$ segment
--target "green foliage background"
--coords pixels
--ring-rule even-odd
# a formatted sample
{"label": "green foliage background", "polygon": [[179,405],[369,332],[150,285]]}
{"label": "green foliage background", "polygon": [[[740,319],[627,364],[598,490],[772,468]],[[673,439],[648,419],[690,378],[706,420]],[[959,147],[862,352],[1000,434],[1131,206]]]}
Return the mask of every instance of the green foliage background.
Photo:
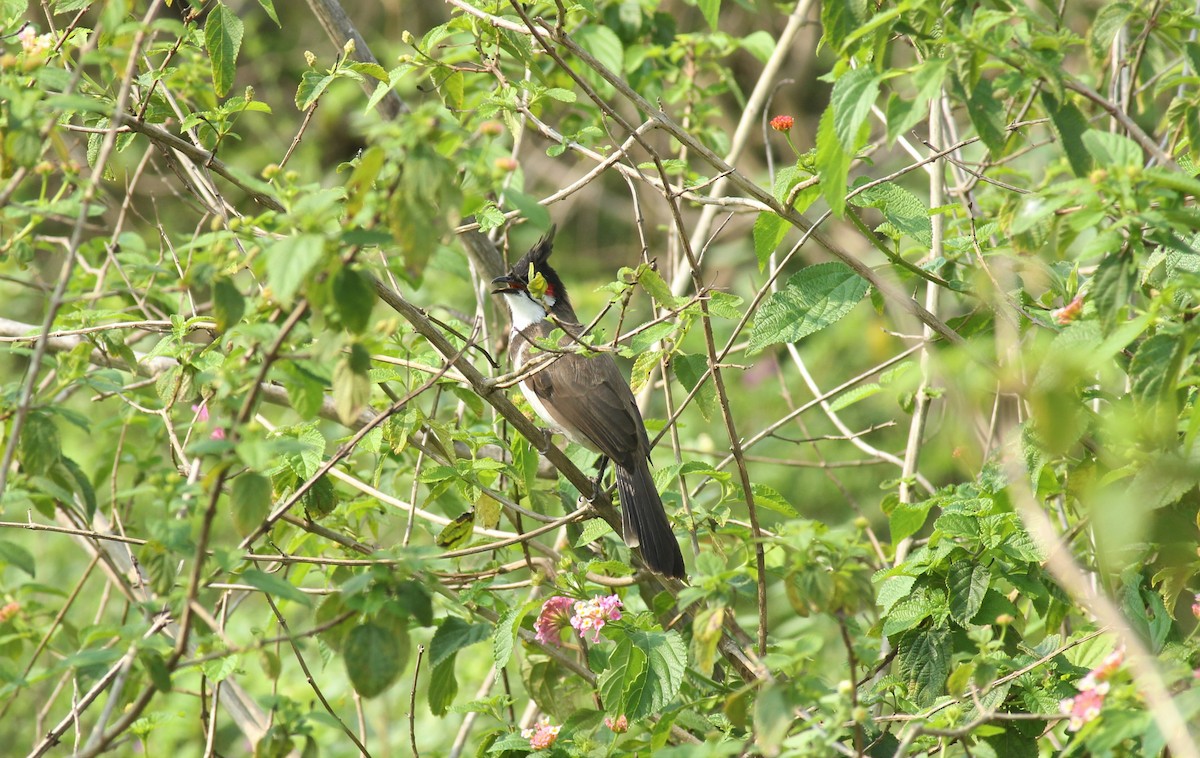
{"label": "green foliage background", "polygon": [[[548,755],[1197,755],[1200,588],[1195,315],[1200,303],[1200,79],[1196,8],[1184,2],[1007,3],[702,0],[350,3],[245,1],[0,0],[0,419],[0,738],[37,756],[48,752],[255,755],[530,754],[523,730],[541,716],[562,727]],[[582,317],[600,316],[583,349],[613,351],[630,374],[656,446],[656,477],[688,559],[688,584],[646,574],[617,534],[611,494],[593,492],[587,451],[546,447],[502,360],[507,322],[486,284],[556,222],[556,259]],[[546,598],[613,594],[625,607],[599,643],[537,641],[532,624]],[[1106,688],[1098,714],[1073,721],[1064,710],[1099,678]],[[631,728],[617,734],[603,721],[624,715]]]}

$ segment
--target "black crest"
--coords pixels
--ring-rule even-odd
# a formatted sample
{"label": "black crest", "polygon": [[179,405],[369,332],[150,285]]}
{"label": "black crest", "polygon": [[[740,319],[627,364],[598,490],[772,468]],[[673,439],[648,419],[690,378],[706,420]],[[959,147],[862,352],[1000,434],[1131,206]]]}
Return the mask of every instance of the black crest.
{"label": "black crest", "polygon": [[535,273],[540,273],[547,283],[547,294],[564,303],[568,302],[565,288],[556,271],[549,265],[548,260],[553,250],[553,242],[556,232],[557,226],[553,225],[546,234],[537,241],[524,256],[519,259],[513,266],[509,275],[523,282],[528,283],[530,265],[532,264]]}

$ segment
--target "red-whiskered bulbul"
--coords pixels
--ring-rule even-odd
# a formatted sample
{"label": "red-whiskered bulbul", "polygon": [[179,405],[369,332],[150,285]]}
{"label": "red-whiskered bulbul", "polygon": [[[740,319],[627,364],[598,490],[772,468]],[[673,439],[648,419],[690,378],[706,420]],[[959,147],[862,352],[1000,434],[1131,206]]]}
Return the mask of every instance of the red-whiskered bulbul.
{"label": "red-whiskered bulbul", "polygon": [[[559,276],[548,264],[555,230],[553,226],[506,275],[493,279],[494,293],[503,295],[512,319],[509,353],[515,369],[519,372],[529,359],[544,352],[530,348],[559,328],[566,334],[559,343],[564,349],[518,385],[537,414],[553,429],[577,443],[608,458],[613,464],[622,512],[624,540],[631,547],[640,547],[644,560],[652,570],[673,577],[685,577],[683,557],[652,477],[649,461],[650,444],[638,406],[627,383],[612,357],[606,353],[583,354],[575,352],[582,329]],[[530,280],[537,282],[531,293]]]}

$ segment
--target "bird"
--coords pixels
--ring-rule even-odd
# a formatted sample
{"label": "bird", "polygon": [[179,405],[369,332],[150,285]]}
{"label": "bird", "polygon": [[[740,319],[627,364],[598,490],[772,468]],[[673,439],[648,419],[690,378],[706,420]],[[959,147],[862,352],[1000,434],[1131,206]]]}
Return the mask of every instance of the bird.
{"label": "bird", "polygon": [[559,274],[548,263],[556,230],[556,224],[504,275],[492,280],[492,294],[503,296],[512,321],[508,355],[518,375],[529,360],[547,351],[534,346],[560,328],[563,333],[558,345],[564,348],[518,384],[529,405],[551,429],[612,462],[622,511],[622,536],[629,547],[639,547],[646,566],[660,574],[681,579],[686,576],[683,556],[652,477],[649,437],[632,391],[611,355],[603,352],[585,354],[576,350],[583,330]]}

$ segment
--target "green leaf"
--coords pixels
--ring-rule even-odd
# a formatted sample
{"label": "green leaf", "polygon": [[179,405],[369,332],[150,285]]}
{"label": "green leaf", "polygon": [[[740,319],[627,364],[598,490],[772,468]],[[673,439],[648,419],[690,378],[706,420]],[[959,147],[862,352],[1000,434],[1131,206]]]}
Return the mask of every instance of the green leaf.
{"label": "green leaf", "polygon": [[701,11],[711,31],[715,32],[718,31],[718,24],[721,0],[697,0],[697,4]]}
{"label": "green leaf", "polygon": [[851,0],[827,0],[821,3],[821,23],[823,31],[823,41],[832,47],[834,51],[840,53],[846,39],[859,23],[854,14]]}
{"label": "green leaf", "polygon": [[260,5],[271,19],[271,20],[275,22],[278,27],[282,27],[273,4],[273,0],[258,0]]}
{"label": "green leaf", "polygon": [[842,262],[830,262],[809,266],[793,275],[782,290],[773,294],[765,301],[751,330],[749,350],[752,354],[774,343],[795,342],[840,320],[861,300],[868,290],[868,283]]}
{"label": "green leaf", "polygon": [[336,308],[342,322],[350,331],[359,334],[365,331],[370,322],[370,318],[376,299],[376,292],[369,276],[355,267],[340,267],[333,279],[333,294]]}
{"label": "green leaf", "polygon": [[601,676],[598,684],[607,713],[614,716],[625,714],[631,722],[640,719],[665,708],[679,691],[686,668],[686,647],[678,632],[667,632],[634,630],[618,643],[609,660],[609,667]]}
{"label": "green leaf", "polygon": [[470,624],[456,616],[447,616],[438,627],[429,645],[428,652],[430,665],[436,667],[447,661],[461,649],[487,639],[491,636],[492,628],[487,624]]}
{"label": "green leaf", "polygon": [[864,66],[846,72],[836,80],[832,90],[830,104],[834,112],[833,124],[835,133],[841,146],[846,153],[853,154],[863,142],[862,128],[878,95],[880,78],[868,67]]}
{"label": "green leaf", "polygon": [[275,598],[292,600],[305,606],[311,606],[310,599],[294,585],[277,574],[269,574],[258,569],[252,568],[247,570],[240,576],[244,581]]}
{"label": "green leaf", "polygon": [[967,114],[975,127],[979,137],[992,153],[998,155],[1003,152],[1006,139],[1003,106],[1000,100],[996,98],[991,80],[982,78],[976,85],[968,100]]}
{"label": "green leaf", "polygon": [[352,629],[343,641],[343,660],[352,685],[360,696],[370,698],[382,693],[397,679],[405,664],[407,646],[401,644],[396,629],[387,629],[373,622],[367,622]]}
{"label": "green leaf", "polygon": [[212,290],[213,300],[213,311],[218,331],[225,332],[232,326],[241,320],[245,311],[245,298],[230,278],[222,276],[214,282]]}
{"label": "green leaf", "polygon": [[604,519],[595,518],[587,521],[584,526],[574,544],[578,548],[588,544],[608,534],[614,533],[613,528]]}
{"label": "green leaf", "polygon": [[1106,257],[1097,268],[1092,281],[1092,299],[1095,304],[1105,333],[1109,333],[1120,323],[1136,284],[1137,274],[1136,265],[1131,254],[1123,253],[1115,253]]}
{"label": "green leaf", "polygon": [[873,207],[879,209],[895,230],[912,238],[927,248],[932,245],[932,227],[928,208],[916,195],[899,185],[888,182],[870,188],[851,199],[852,203],[861,207]]}
{"label": "green leaf", "polygon": [[296,107],[301,111],[305,111],[312,106],[334,80],[334,76],[325,72],[309,69],[302,74],[301,82],[297,89],[295,100]]}
{"label": "green leaf", "polygon": [[753,231],[754,248],[760,271],[762,271],[773,253],[785,237],[790,226],[788,222],[777,214],[767,211],[759,214],[754,224]]}
{"label": "green leaf", "polygon": [[[575,40],[581,48],[592,56],[602,65],[614,74],[619,76],[623,72],[624,48],[617,34],[611,29],[605,26],[593,25],[580,28],[574,34]],[[604,88],[611,86],[604,82]]]}
{"label": "green leaf", "polygon": [[945,605],[945,598],[943,594],[937,591],[932,591],[922,585],[917,591],[895,603],[883,621],[883,634],[888,637],[912,629]]}
{"label": "green leaf", "polygon": [[1083,136],[1088,129],[1087,120],[1078,107],[1068,101],[1060,104],[1048,90],[1041,93],[1043,105],[1050,117],[1052,125],[1074,174],[1078,177],[1086,177],[1091,171],[1094,164],[1091,155],[1084,145]]}
{"label": "green leaf", "polygon": [[[677,354],[671,360],[672,371],[690,393],[695,389],[701,378],[705,376],[708,365],[707,356],[699,355]],[[712,381],[707,381],[695,395],[694,401],[703,418],[707,421],[711,419],[717,408],[717,398],[715,386]]]}
{"label": "green leaf", "polygon": [[511,656],[518,630],[529,608],[528,603],[508,608],[497,621],[495,630],[492,636],[492,644],[494,665],[497,670],[505,668]]}
{"label": "green leaf", "polygon": [[446,714],[457,693],[458,687],[455,670],[456,652],[438,666],[432,668],[428,690],[428,700],[432,714],[439,717]]}
{"label": "green leaf", "polygon": [[338,417],[345,425],[351,425],[370,401],[371,384],[368,374],[370,367],[370,356],[366,348],[357,342],[350,346],[349,352],[340,359],[335,367],[333,379],[333,398]]}
{"label": "green leaf", "polygon": [[256,530],[269,515],[272,503],[272,485],[268,478],[251,470],[234,478],[230,493],[230,516],[236,530],[244,537]]}
{"label": "green leaf", "polygon": [[316,522],[329,515],[336,507],[338,503],[338,498],[332,482],[328,475],[321,475],[302,496],[300,501],[304,509],[306,517]]}
{"label": "green leaf", "polygon": [[776,682],[765,685],[754,702],[753,720],[756,748],[761,749],[764,755],[778,755],[782,743],[795,722],[795,705],[788,696],[789,688],[781,683]]}
{"label": "green leaf", "polygon": [[949,630],[942,627],[918,631],[906,636],[897,644],[900,675],[910,683],[910,691],[914,691],[914,700],[922,707],[927,707],[944,692],[949,670],[951,651]]}
{"label": "green leaf", "polygon": [[27,474],[32,476],[49,474],[62,455],[61,443],[57,427],[53,420],[45,413],[33,411],[26,418],[20,433],[19,456],[23,468]]}
{"label": "green leaf", "polygon": [[1105,6],[1098,11],[1095,16],[1088,33],[1088,43],[1091,54],[1098,61],[1102,61],[1108,56],[1113,40],[1122,27],[1128,22],[1135,10],[1132,4],[1127,2],[1114,2]]}
{"label": "green leaf", "polygon": [[639,266],[638,282],[659,307],[667,309],[677,308],[686,302],[686,298],[673,296],[669,287],[658,272],[648,266]]}
{"label": "green leaf", "polygon": [[850,163],[852,156],[842,146],[836,134],[834,109],[830,105],[822,114],[818,127],[816,142],[816,165],[820,178],[820,190],[835,217],[842,218],[844,211],[846,186]]}
{"label": "green leaf", "polygon": [[761,63],[765,64],[773,53],[776,46],[776,40],[767,32],[760,29],[749,34],[740,41],[740,46],[752,55]]}
{"label": "green leaf", "polygon": [[779,492],[773,488],[762,484],[751,484],[751,490],[754,495],[756,505],[791,518],[799,518],[799,514],[791,503]]}
{"label": "green leaf", "polygon": [[212,76],[215,91],[218,97],[223,97],[229,92],[236,74],[237,59],[242,41],[244,27],[239,17],[222,4],[217,4],[209,13],[206,20],[204,33],[206,47],[210,55]]}
{"label": "green leaf", "polygon": [[963,626],[967,626],[979,610],[988,587],[990,575],[988,568],[980,564],[967,561],[958,561],[950,565],[947,580],[950,612],[953,618]]}
{"label": "green leaf", "polygon": [[6,563],[19,569],[31,577],[36,577],[36,564],[33,554],[20,545],[10,541],[0,540],[0,562]]}
{"label": "green leaf", "polygon": [[1090,129],[1082,135],[1082,142],[1097,164],[1110,170],[1119,167],[1142,167],[1144,159],[1142,150],[1136,142],[1122,135],[1094,129]]}
{"label": "green leaf", "polygon": [[322,258],[325,247],[323,238],[313,234],[300,234],[279,240],[269,247],[265,252],[267,277],[273,297],[284,306],[291,306],[296,293],[313,268]]}
{"label": "green leaf", "polygon": [[918,532],[924,526],[929,512],[933,504],[934,500],[927,500],[917,503],[898,503],[889,515],[891,536],[893,544],[897,544],[902,540]]}

